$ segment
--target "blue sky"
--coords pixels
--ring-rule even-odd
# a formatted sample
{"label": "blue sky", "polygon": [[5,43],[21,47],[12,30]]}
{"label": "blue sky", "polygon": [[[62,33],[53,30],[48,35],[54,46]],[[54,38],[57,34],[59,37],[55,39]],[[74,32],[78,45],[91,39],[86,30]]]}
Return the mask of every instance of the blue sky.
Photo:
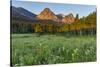
{"label": "blue sky", "polygon": [[96,6],[94,5],[84,5],[70,4],[59,4],[55,3],[57,4],[53,3],[43,3],[41,2],[42,3],[38,2],[22,1],[15,1],[13,0],[12,3],[13,6],[18,7],[22,7],[33,13],[38,14],[42,11],[43,11],[44,8],[50,8],[51,10],[52,11],[56,14],[61,14],[68,15],[69,13],[73,13],[73,14],[75,17],[78,12],[79,16],[80,17],[87,16],[87,15],[96,10]]}

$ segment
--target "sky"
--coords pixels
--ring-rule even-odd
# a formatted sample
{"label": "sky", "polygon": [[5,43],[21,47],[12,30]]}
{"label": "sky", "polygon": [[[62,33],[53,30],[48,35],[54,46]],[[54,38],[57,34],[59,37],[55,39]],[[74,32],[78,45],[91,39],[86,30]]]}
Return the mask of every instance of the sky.
{"label": "sky", "polygon": [[96,6],[94,5],[86,5],[72,4],[66,4],[58,3],[60,4],[56,3],[48,3],[38,2],[24,1],[20,1],[12,0],[12,6],[18,7],[22,7],[35,14],[40,14],[41,10],[42,12],[44,8],[50,8],[50,10],[54,12],[56,14],[60,14],[69,15],[67,14],[72,13],[75,17],[78,12],[80,18],[84,16],[86,16],[90,14],[91,12],[96,11]]}

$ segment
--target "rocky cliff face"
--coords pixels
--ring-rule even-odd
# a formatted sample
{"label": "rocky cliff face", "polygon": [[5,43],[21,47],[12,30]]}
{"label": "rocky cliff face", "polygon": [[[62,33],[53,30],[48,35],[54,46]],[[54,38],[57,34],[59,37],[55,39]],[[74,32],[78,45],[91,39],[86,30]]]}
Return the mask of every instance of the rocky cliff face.
{"label": "rocky cliff face", "polygon": [[56,15],[58,19],[57,18],[57,22],[62,22],[63,16],[65,15],[61,14],[57,14],[59,15]]}
{"label": "rocky cliff face", "polygon": [[55,20],[53,21],[57,20],[57,16],[48,8],[45,8],[37,17],[38,19],[45,20]]}
{"label": "rocky cliff face", "polygon": [[62,20],[63,23],[69,23],[69,24],[74,22],[75,20],[75,19],[72,13],[70,14],[65,16]]}
{"label": "rocky cliff face", "polygon": [[61,14],[55,15],[49,8],[45,8],[38,16],[37,14],[37,18],[41,20],[52,20],[57,22],[66,23],[73,23],[75,19],[72,13],[70,14],[65,16]]}

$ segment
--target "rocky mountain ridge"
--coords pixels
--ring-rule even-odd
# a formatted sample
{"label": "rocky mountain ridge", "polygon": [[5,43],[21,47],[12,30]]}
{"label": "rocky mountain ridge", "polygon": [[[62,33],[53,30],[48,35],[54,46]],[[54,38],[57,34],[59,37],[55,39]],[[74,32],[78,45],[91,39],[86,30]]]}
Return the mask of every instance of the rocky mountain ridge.
{"label": "rocky mountain ridge", "polygon": [[74,22],[75,20],[75,18],[72,13],[69,14],[65,16],[62,14],[57,14],[57,15],[52,11],[50,10],[52,9],[46,8],[42,11],[41,10],[40,14],[37,15],[31,12],[30,12],[27,10],[21,7],[17,7],[11,6],[11,17],[14,18],[21,19],[25,20],[23,19],[27,20],[25,19],[30,20],[34,20],[32,21],[37,20],[50,20],[61,23],[68,23],[69,24]]}
{"label": "rocky mountain ridge", "polygon": [[57,15],[52,12],[49,8],[45,8],[38,16],[37,14],[37,18],[41,20],[52,20],[57,22],[68,23],[73,23],[75,19],[75,18],[71,12],[69,15],[64,16],[63,14],[59,14]]}

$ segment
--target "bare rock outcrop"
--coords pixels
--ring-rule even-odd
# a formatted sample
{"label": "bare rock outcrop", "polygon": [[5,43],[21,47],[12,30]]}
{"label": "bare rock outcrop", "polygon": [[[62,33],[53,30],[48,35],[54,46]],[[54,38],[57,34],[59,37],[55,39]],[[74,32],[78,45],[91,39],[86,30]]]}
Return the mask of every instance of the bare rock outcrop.
{"label": "bare rock outcrop", "polygon": [[70,13],[70,14],[65,16],[62,20],[63,23],[69,23],[69,24],[74,22],[75,20],[75,19],[72,13]]}

